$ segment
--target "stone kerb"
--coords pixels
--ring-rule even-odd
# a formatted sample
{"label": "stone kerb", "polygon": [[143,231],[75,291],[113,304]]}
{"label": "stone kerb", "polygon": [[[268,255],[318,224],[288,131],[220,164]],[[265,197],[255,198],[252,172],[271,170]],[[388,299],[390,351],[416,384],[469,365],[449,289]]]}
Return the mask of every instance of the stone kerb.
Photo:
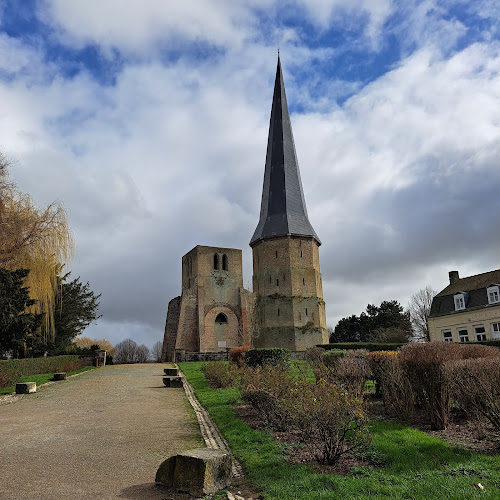
{"label": "stone kerb", "polygon": [[209,495],[227,487],[230,484],[232,463],[231,457],[229,453],[224,451],[208,448],[200,448],[183,452],[164,461],[160,466],[157,472],[155,480],[156,482],[196,496]]}
{"label": "stone kerb", "polygon": [[24,394],[35,393],[36,391],[36,383],[34,382],[24,382],[20,383],[16,383],[16,394]]}

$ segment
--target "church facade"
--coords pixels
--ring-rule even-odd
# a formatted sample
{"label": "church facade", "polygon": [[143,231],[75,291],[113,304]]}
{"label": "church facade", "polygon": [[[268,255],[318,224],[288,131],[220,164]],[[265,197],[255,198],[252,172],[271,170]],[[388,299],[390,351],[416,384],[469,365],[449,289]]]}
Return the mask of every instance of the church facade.
{"label": "church facade", "polygon": [[278,60],[271,113],[260,215],[257,227],[250,241],[253,255],[253,293],[243,288],[242,263],[242,251],[237,249],[197,246],[182,258],[182,295],[171,300],[168,307],[163,346],[163,361],[175,361],[177,352],[207,353],[225,351],[233,347],[248,345],[256,347],[285,347],[293,351],[302,351],[312,346],[328,342],[319,258],[320,241],[309,221],[304,197],[286,97],[279,55]]}

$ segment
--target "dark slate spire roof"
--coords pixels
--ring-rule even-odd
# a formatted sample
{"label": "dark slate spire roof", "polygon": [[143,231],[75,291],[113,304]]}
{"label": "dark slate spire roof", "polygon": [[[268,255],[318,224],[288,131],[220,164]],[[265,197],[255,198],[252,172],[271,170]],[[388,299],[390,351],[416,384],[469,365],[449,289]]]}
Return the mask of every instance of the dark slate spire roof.
{"label": "dark slate spire roof", "polygon": [[288,235],[311,236],[320,244],[321,243],[309,221],[307,213],[293,137],[282,74],[280,59],[278,53],[278,59],[270,122],[263,188],[260,219],[250,243],[251,246],[261,239],[278,236]]}

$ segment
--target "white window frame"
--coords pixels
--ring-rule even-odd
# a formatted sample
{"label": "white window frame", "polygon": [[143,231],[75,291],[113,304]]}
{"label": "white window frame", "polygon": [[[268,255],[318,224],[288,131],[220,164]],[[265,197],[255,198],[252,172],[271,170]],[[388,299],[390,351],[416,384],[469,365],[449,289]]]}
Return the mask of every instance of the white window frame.
{"label": "white window frame", "polygon": [[492,338],[500,340],[500,322],[492,322],[491,324]]}
{"label": "white window frame", "polygon": [[453,342],[452,331],[449,329],[445,329],[441,331],[443,340],[445,342]]}
{"label": "white window frame", "polygon": [[[483,324],[477,324],[479,325],[474,325],[474,336],[476,341],[485,341],[487,340],[486,335],[486,330]],[[477,333],[477,329],[481,329],[480,328],[484,330],[485,331]]]}
{"label": "white window frame", "polygon": [[465,294],[461,293],[454,295],[454,299],[455,311],[461,310],[465,309]]}
{"label": "white window frame", "polygon": [[457,336],[459,340],[459,342],[469,342],[469,336],[468,331],[466,327],[460,327],[458,328],[457,329]]}
{"label": "white window frame", "polygon": [[488,302],[490,304],[495,304],[500,303],[500,292],[498,284],[487,288]]}

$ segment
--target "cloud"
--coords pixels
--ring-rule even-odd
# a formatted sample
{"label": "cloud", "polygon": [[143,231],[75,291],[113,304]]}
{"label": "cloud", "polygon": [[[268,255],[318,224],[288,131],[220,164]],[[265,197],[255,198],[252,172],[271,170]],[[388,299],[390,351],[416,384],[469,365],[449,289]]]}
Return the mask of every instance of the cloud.
{"label": "cloud", "polygon": [[[500,42],[479,37],[465,41],[473,26],[428,1],[406,10],[393,2],[288,2],[290,19],[277,26],[280,3],[264,0],[249,7],[242,2],[221,3],[214,0],[200,3],[134,2],[78,2],[53,0],[39,5],[49,33],[17,38],[0,33],[0,133],[2,150],[18,160],[13,171],[16,182],[42,205],[60,199],[68,210],[79,250],[72,271],[101,295],[103,319],[87,333],[117,342],[127,337],[149,345],[162,338],[167,302],[180,293],[180,257],[197,244],[243,248],[245,285],[251,281],[251,254],[248,243],[258,220],[275,63],[275,33],[281,30],[282,59],[296,145],[310,219],[323,243],[320,252],[328,322],[333,326],[340,317],[359,313],[369,304],[397,298],[404,306],[411,295],[428,284],[442,290],[452,267],[463,276],[498,268],[499,206],[495,190],[499,184]],[[113,82],[105,81],[73,50],[91,46],[112,58],[114,49],[122,53],[121,65],[113,69]],[[395,39],[403,54],[381,70],[374,61]],[[352,34],[344,40],[332,36],[341,20]],[[339,64],[347,53],[356,72]],[[66,65],[77,65],[79,70],[69,74]]]}

